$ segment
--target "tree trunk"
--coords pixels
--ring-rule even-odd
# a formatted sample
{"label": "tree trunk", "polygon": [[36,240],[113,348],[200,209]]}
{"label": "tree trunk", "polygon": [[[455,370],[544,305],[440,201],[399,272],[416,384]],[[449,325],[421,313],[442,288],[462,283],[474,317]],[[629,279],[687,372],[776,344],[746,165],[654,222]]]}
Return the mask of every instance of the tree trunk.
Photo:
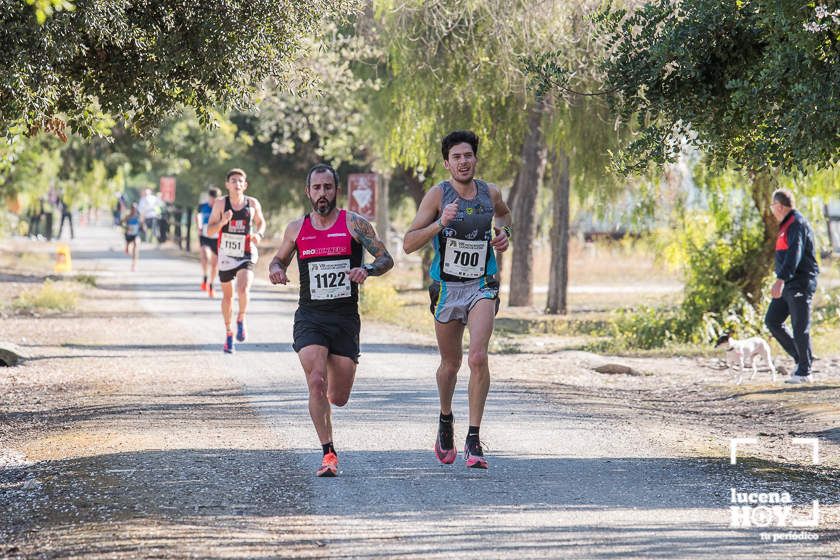
{"label": "tree trunk", "polygon": [[568,279],[569,244],[569,211],[570,189],[569,157],[563,149],[556,151],[552,150],[551,157],[551,184],[553,192],[552,213],[553,221],[550,235],[551,251],[550,278],[546,312],[550,314],[566,314],[568,310],[567,303]]}
{"label": "tree trunk", "polygon": [[[423,182],[418,179],[414,171],[407,169],[403,169],[408,191],[415,203],[416,210],[418,208],[426,192],[424,188]],[[431,284],[430,269],[434,254],[431,244],[427,243],[421,250],[421,286],[426,287]]]}
{"label": "tree trunk", "polygon": [[376,211],[377,233],[388,251],[390,252],[389,241],[389,231],[390,227],[389,210],[389,186],[391,178],[391,174],[389,172],[380,174],[379,185],[379,190],[376,201]]}
{"label": "tree trunk", "polygon": [[772,194],[776,186],[775,176],[767,169],[750,172],[751,184],[750,193],[755,207],[761,216],[764,225],[763,240],[760,250],[746,263],[742,270],[742,277],[739,283],[742,293],[752,306],[757,309],[761,302],[761,298],[767,276],[773,265],[775,249],[775,243],[779,227],[770,209]]}
{"label": "tree trunk", "polygon": [[533,246],[537,228],[535,215],[538,190],[545,171],[547,152],[541,121],[546,107],[545,98],[539,98],[531,109],[528,119],[528,127],[523,145],[521,166],[514,188],[516,192],[515,204],[513,209],[513,222],[514,232],[513,241],[512,272],[511,276],[509,306],[533,306]]}
{"label": "tree trunk", "polygon": [[[505,253],[497,251],[495,253],[497,264],[497,271],[496,279],[499,283],[500,291],[503,283],[503,269],[505,258]],[[519,171],[517,174],[513,184],[509,192],[507,202],[508,208],[513,210],[516,192],[516,186],[518,181]]]}

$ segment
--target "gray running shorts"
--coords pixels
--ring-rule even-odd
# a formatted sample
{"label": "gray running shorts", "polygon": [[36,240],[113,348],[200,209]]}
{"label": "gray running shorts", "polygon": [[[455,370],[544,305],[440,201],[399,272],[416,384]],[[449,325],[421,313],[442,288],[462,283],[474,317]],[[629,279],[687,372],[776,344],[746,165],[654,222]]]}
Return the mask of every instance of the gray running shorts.
{"label": "gray running shorts", "polygon": [[499,285],[492,276],[486,276],[477,279],[460,282],[447,281],[433,282],[429,289],[431,303],[430,310],[438,322],[446,323],[457,319],[466,325],[469,312],[477,302],[483,299],[495,300],[495,312],[498,312],[500,303],[499,296]]}

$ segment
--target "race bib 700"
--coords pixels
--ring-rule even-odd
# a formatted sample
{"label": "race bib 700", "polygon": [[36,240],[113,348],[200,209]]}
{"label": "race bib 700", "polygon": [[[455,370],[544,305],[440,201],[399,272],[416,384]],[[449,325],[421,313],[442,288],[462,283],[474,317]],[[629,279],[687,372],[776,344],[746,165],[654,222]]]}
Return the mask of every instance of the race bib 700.
{"label": "race bib 700", "polygon": [[481,240],[466,240],[447,238],[445,254],[443,265],[443,271],[447,274],[464,278],[476,278],[484,276],[487,252],[487,241]]}

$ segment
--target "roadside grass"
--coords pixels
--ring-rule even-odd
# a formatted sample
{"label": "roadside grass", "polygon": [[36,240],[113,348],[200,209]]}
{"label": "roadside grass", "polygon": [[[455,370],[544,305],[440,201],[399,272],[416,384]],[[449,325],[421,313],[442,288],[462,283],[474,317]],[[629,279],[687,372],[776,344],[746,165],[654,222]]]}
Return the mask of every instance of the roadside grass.
{"label": "roadside grass", "polygon": [[31,272],[46,273],[52,270],[53,262],[53,254],[42,251],[31,251],[33,252],[4,250],[0,252],[0,267],[6,271],[21,272]]}
{"label": "roadside grass", "polygon": [[395,287],[385,278],[377,278],[372,282],[368,281],[359,288],[359,313],[364,317],[380,321],[400,324],[400,320],[404,318],[402,312],[403,304]]}
{"label": "roadside grass", "polygon": [[759,478],[769,482],[803,485],[822,485],[827,483],[835,486],[838,482],[838,476],[836,470],[829,468],[811,464],[784,463],[749,455],[743,456],[739,455],[737,459],[738,466],[755,478]]}
{"label": "roadside grass", "polygon": [[78,304],[81,285],[75,282],[57,282],[47,279],[40,286],[24,289],[11,302],[11,309],[17,314],[30,314],[50,312],[67,312],[75,310]]}
{"label": "roadside grass", "polygon": [[66,279],[71,280],[85,286],[93,288],[97,287],[97,279],[95,275],[89,274],[77,274]]}
{"label": "roadside grass", "polygon": [[[667,342],[650,349],[639,348],[632,343],[638,337],[624,332],[628,329],[652,327],[632,322],[632,311],[649,308],[650,321],[662,322],[681,305],[683,293],[672,288],[681,284],[679,274],[667,269],[650,248],[640,243],[609,243],[573,244],[570,257],[570,287],[575,288],[568,293],[569,314],[565,315],[544,314],[545,292],[534,292],[534,307],[513,308],[506,306],[508,293],[504,292],[489,350],[495,353],[548,353],[560,350],[579,350],[629,357],[722,357],[709,343]],[[366,284],[362,293],[361,312],[368,318],[427,335],[433,335],[433,321],[430,315],[428,291],[421,287],[419,259],[412,256],[402,258],[399,265],[385,277]],[[840,355],[840,259],[824,259],[821,265],[820,290],[815,298],[812,326],[812,339],[817,356]],[[535,282],[537,286],[547,284],[547,254],[544,247],[536,247]],[[511,258],[504,261],[503,290],[507,287]],[[782,349],[765,333],[774,350],[774,356],[783,355]]]}
{"label": "roadside grass", "polygon": [[[667,343],[659,347],[648,349],[635,348],[627,344],[627,340],[615,335],[620,310],[632,310],[631,306],[589,311],[573,311],[567,315],[549,315],[530,309],[507,308],[503,306],[496,319],[496,327],[490,345],[491,352],[499,354],[532,353],[548,353],[561,350],[578,350],[619,356],[661,358],[684,357],[722,357],[720,351],[713,348],[711,344]],[[360,312],[367,318],[398,326],[414,332],[433,335],[433,321],[429,312],[428,291],[415,289],[395,289],[383,280],[365,285],[361,297]],[[812,329],[812,340],[817,356],[840,355],[840,321],[826,320],[815,320]],[[816,302],[815,316],[833,316],[836,311],[833,306],[826,307],[827,297]],[[768,336],[775,356],[783,355],[783,350]],[[675,307],[674,303],[656,308],[664,314]],[[468,334],[463,344],[468,344]],[[676,293],[673,301],[681,296]]]}

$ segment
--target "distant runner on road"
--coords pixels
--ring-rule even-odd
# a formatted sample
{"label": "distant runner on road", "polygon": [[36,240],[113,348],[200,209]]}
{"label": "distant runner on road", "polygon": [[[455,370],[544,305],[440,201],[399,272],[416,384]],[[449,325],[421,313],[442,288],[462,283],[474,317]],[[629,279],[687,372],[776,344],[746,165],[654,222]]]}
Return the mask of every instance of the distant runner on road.
{"label": "distant runner on road", "polygon": [[[360,318],[358,312],[358,287],[370,276],[380,276],[393,267],[393,260],[369,222],[357,214],[335,207],[340,183],[338,175],[330,165],[320,164],[313,167],[307,175],[306,189],[313,211],[286,226],[282,242],[269,267],[269,278],[272,284],[286,284],[288,280],[286,271],[296,253],[300,277],[300,297],[294,323],[294,347],[305,373],[309,390],[309,412],[322,446],[323,455],[322,464],[315,474],[321,477],[333,477],[338,475],[338,457],[334,447],[331,419],[331,403],[341,407],[348,402],[359,357]],[[374,263],[362,265],[363,248],[375,258]]]}
{"label": "distant runner on road", "polygon": [[213,206],[207,228],[207,236],[211,237],[218,234],[218,269],[223,294],[221,308],[226,330],[225,343],[223,349],[225,353],[233,353],[235,349],[231,327],[232,319],[233,281],[236,280],[238,303],[237,326],[236,340],[243,343],[246,339],[245,317],[249,300],[249,293],[253,278],[253,269],[258,259],[257,245],[263,238],[266,226],[260,203],[256,198],[244,195],[247,186],[246,173],[241,169],[235,168],[227,172],[225,185],[229,194],[216,200]]}
{"label": "distant runner on road", "polygon": [[487,464],[479,437],[479,431],[490,383],[488,359],[488,346],[499,304],[499,285],[495,277],[498,271],[494,251],[507,251],[511,234],[511,214],[497,186],[474,178],[479,140],[471,131],[454,131],[442,139],[442,154],[445,167],[452,177],[431,188],[422,199],[417,215],[405,235],[403,247],[406,253],[413,253],[432,240],[435,254],[429,273],[433,281],[430,287],[431,311],[435,319],[435,330],[441,361],[436,374],[440,401],[439,426],[434,448],[438,460],[445,464],[452,464],[457,456],[454,440],[454,417],[452,411],[452,399],[463,354],[462,341],[465,325],[469,330],[470,338],[468,362],[470,370],[468,390],[469,404],[469,425],[464,450],[466,467],[487,469]]}
{"label": "distant runner on road", "polygon": [[210,187],[207,192],[208,200],[199,204],[195,217],[196,223],[199,229],[199,244],[200,258],[203,277],[200,289],[207,292],[210,298],[214,298],[214,283],[218,268],[218,234],[211,236],[206,232],[213,206],[217,198],[221,195],[221,191],[215,187]]}
{"label": "distant runner on road", "polygon": [[138,202],[138,210],[144,223],[144,227],[142,233],[141,240],[151,242],[153,239],[158,237],[158,223],[161,213],[162,201],[152,193],[151,189],[147,188],[142,190],[142,195]]}
{"label": "distant runner on road", "polygon": [[139,257],[140,233],[145,226],[142,220],[139,212],[137,203],[132,203],[129,213],[121,220],[124,227],[124,235],[126,244],[124,252],[132,257],[131,271],[135,271]]}

